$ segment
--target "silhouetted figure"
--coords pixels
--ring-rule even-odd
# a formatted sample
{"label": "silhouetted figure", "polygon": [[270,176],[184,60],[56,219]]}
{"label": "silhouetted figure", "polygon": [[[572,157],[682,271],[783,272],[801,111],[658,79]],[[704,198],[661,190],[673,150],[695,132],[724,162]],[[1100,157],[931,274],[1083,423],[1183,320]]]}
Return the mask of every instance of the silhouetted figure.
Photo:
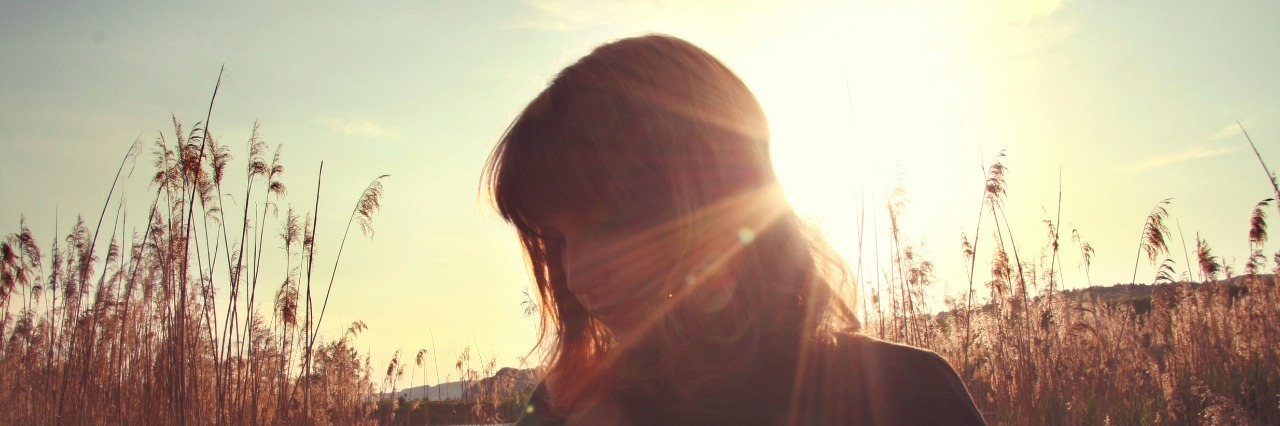
{"label": "silhouetted figure", "polygon": [[549,368],[519,424],[979,424],[983,422],[958,375],[941,357],[929,351],[883,342],[858,334],[858,319],[832,289],[850,279],[844,262],[797,218],[778,184],[770,159],[768,128],[761,107],[743,82],[718,60],[692,44],[670,36],[652,35],[606,43],[564,70],[523,110],[493,151],[484,175],[499,212],[516,227],[530,262],[541,301],[541,343],[549,345]]}

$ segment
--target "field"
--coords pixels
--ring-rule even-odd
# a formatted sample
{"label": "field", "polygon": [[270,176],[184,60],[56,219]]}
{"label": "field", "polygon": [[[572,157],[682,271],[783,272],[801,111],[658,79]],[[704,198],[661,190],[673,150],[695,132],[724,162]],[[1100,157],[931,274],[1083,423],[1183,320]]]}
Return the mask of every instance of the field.
{"label": "field", "polygon": [[[264,424],[297,423],[340,424],[423,422],[434,408],[473,422],[509,421],[518,399],[497,374],[499,366],[467,351],[456,359],[457,376],[477,383],[462,406],[374,397],[394,394],[405,369],[424,366],[423,351],[412,361],[398,353],[384,370],[354,348],[364,324],[356,320],[340,339],[318,340],[338,264],[314,264],[315,222],[310,214],[278,209],[288,192],[279,178],[284,171],[278,148],[273,152],[253,134],[242,170],[229,169],[232,153],[198,123],[188,132],[175,118],[173,132],[148,147],[132,146],[119,167],[144,159],[153,165],[151,207],[142,225],[125,223],[111,197],[97,216],[56,232],[48,246],[23,223],[0,244],[0,401],[0,424]],[[1093,249],[1078,234],[1059,235],[1059,224],[1048,220],[1046,241],[1030,250],[1009,232],[1003,208],[1004,170],[998,158],[988,169],[978,231],[961,246],[970,268],[968,298],[948,299],[942,315],[923,301],[935,281],[932,265],[905,242],[895,219],[888,230],[895,253],[881,265],[856,265],[857,275],[881,277],[860,284],[858,303],[869,335],[931,349],[945,356],[958,371],[990,424],[1280,424],[1280,292],[1275,273],[1279,267],[1261,252],[1273,200],[1262,200],[1253,211],[1248,243],[1257,250],[1239,275],[1198,238],[1185,253],[1173,253],[1165,203],[1154,206],[1142,229],[1136,229],[1135,279],[1144,260],[1157,270],[1153,287],[1121,286],[1110,298],[1087,292],[1063,292],[1061,251],[1076,250],[1085,258],[1085,279]],[[382,195],[381,176],[359,194],[343,238],[336,246],[338,260],[352,224],[369,234]],[[286,276],[259,276],[264,251],[282,250]],[[244,179],[246,190],[238,202],[220,188],[226,178]],[[975,281],[977,267],[990,270],[990,281]],[[984,250],[994,261],[984,266],[976,261]]]}
{"label": "field", "polygon": [[[1280,327],[1280,296],[1275,275],[1261,249],[1267,238],[1266,220],[1273,198],[1260,201],[1250,215],[1248,241],[1253,253],[1240,276],[1214,254],[1208,242],[1196,237],[1193,247],[1180,254],[1189,268],[1177,269],[1166,199],[1153,207],[1140,231],[1133,276],[1144,259],[1157,270],[1152,285],[1143,297],[1133,284],[1063,293],[1061,250],[1079,250],[1086,280],[1094,249],[1076,232],[1060,236],[1059,222],[1045,220],[1047,238],[1035,253],[1020,252],[1005,217],[1003,203],[1005,176],[999,155],[987,174],[979,231],[985,225],[995,229],[986,240],[962,238],[962,250],[969,268],[969,298],[948,300],[946,315],[934,316],[918,307],[933,279],[931,262],[914,255],[911,247],[903,245],[883,269],[884,282],[864,285],[868,334],[933,350],[946,357],[961,375],[988,422],[998,424],[1270,424],[1280,423]],[[980,243],[992,252],[990,265],[978,265],[975,254]],[[975,268],[989,267],[991,280],[975,283]],[[890,234],[897,248],[901,233],[893,219]],[[898,214],[890,205],[891,218]]]}

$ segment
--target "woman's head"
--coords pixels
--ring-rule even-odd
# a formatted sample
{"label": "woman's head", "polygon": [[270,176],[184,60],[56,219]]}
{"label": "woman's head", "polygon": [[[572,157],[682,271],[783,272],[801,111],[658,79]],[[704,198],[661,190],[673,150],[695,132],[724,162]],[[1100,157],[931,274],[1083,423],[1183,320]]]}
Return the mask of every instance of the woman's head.
{"label": "woman's head", "polygon": [[647,214],[667,216],[698,208],[698,204],[775,182],[768,151],[768,130],[762,110],[749,89],[725,66],[701,49],[677,38],[656,35],[622,40],[601,46],[563,71],[528,106],[510,128],[491,158],[492,185],[500,210],[518,227],[537,227],[554,214],[606,206],[642,210]]}
{"label": "woman's head", "polygon": [[606,43],[564,70],[522,111],[494,150],[485,172],[498,211],[517,228],[533,269],[542,303],[543,338],[552,340],[552,375],[569,364],[588,371],[604,362],[619,343],[657,345],[663,359],[686,366],[701,364],[674,349],[680,340],[735,348],[737,358],[715,361],[729,368],[770,344],[786,345],[837,316],[837,322],[853,323],[842,304],[829,305],[830,288],[822,265],[837,265],[821,254],[784,199],[770,162],[766,120],[758,102],[740,79],[714,57],[688,42],[668,36],[652,35]]}

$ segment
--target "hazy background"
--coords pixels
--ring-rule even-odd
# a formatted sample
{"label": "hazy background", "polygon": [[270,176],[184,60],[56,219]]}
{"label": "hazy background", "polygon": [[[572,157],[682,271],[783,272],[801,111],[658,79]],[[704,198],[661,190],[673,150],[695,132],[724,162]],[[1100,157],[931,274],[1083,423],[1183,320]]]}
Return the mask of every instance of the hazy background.
{"label": "hazy background", "polygon": [[[61,239],[79,214],[95,222],[120,159],[136,139],[147,145],[124,192],[131,227],[145,226],[151,143],[161,132],[172,142],[171,113],[189,128],[204,117],[220,65],[227,64],[210,127],[236,157],[226,191],[242,192],[245,145],[255,119],[271,148],[282,143],[289,203],[302,212],[312,207],[318,163],[324,160],[316,274],[327,277],[341,231],[360,192],[377,175],[390,174],[373,241],[353,237],[346,245],[322,335],[332,337],[357,318],[370,326],[356,343],[370,352],[377,370],[401,347],[409,357],[421,347],[438,353],[443,378],[464,346],[512,367],[534,344],[534,319],[523,316],[520,302],[530,285],[513,232],[496,217],[478,191],[479,171],[491,147],[517,113],[560,69],[602,42],[650,31],[681,36],[711,51],[740,74],[764,104],[773,130],[775,161],[795,206],[821,224],[850,261],[874,261],[873,237],[887,245],[885,198],[900,182],[908,194],[904,230],[937,267],[936,308],[967,285],[960,249],[961,232],[973,239],[982,188],[982,165],[1003,149],[1009,169],[1007,212],[1024,261],[1034,261],[1047,241],[1043,220],[1055,216],[1061,172],[1064,270],[1069,288],[1086,285],[1077,250],[1064,236],[1075,228],[1096,248],[1091,277],[1093,284],[1129,283],[1143,220],[1155,202],[1172,196],[1171,214],[1191,247],[1198,232],[1238,272],[1248,258],[1247,227],[1253,204],[1273,194],[1235,122],[1241,120],[1271,165],[1280,167],[1280,3],[1272,1],[852,1],[848,2],[634,1],[608,2],[533,0],[520,2],[384,2],[356,5],[321,2],[0,2],[0,233],[15,232],[23,214],[47,252],[56,226]],[[861,210],[867,217],[865,248],[858,251],[856,217]],[[1185,270],[1180,239],[1170,244],[1179,274]],[[1150,282],[1155,273],[1143,260],[1137,280]],[[268,301],[279,281],[272,278],[258,295]],[[283,277],[283,265],[266,264],[267,277]]]}

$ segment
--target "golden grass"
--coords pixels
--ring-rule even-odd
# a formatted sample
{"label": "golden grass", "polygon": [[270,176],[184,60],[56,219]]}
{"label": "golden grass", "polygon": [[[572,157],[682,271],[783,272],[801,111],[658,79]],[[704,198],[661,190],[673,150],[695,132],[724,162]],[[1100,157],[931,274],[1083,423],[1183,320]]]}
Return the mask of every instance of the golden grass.
{"label": "golden grass", "polygon": [[[336,341],[318,342],[318,330],[336,274],[337,259],[323,298],[312,287],[316,224],[312,213],[277,215],[286,196],[280,146],[272,152],[254,126],[244,170],[245,192],[238,205],[222,190],[232,156],[200,123],[188,134],[175,117],[172,142],[162,133],[153,144],[153,198],[141,233],[129,233],[119,196],[110,228],[101,235],[121,171],[141,155],[137,144],[126,153],[94,230],[81,218],[45,254],[24,221],[0,242],[0,399],[0,424],[349,424],[422,422],[447,418],[481,422],[511,420],[520,397],[508,397],[515,378],[496,375],[497,363],[468,348],[456,358],[457,378],[481,384],[463,405],[378,397],[368,356],[361,356],[352,345],[366,326],[358,320]],[[988,422],[999,424],[1280,424],[1280,288],[1275,275],[1265,275],[1266,210],[1273,199],[1260,201],[1251,215],[1249,241],[1253,253],[1243,275],[1237,278],[1197,233],[1193,265],[1202,284],[1179,282],[1175,264],[1168,259],[1168,199],[1157,203],[1142,225],[1134,276],[1143,253],[1157,269],[1152,295],[1105,299],[1061,292],[1060,218],[1046,222],[1048,240],[1036,260],[1022,261],[1005,216],[1007,171],[1002,152],[988,169],[975,234],[962,237],[962,253],[968,264],[968,293],[939,307],[927,306],[926,292],[937,283],[932,264],[903,235],[900,201],[888,202],[891,258],[874,264],[876,279],[862,281],[867,334],[932,349],[947,358],[960,373]],[[350,220],[368,235],[383,192],[382,175],[359,196]],[[269,222],[278,220],[285,264],[283,277],[265,277],[261,272]],[[395,395],[406,364],[397,351],[380,382],[387,395]],[[1070,240],[1081,255],[1086,284],[1094,251],[1074,228]],[[267,313],[258,309],[258,284],[278,285]],[[981,250],[990,250],[989,279],[979,283],[976,263]],[[416,351],[410,383],[429,356],[438,357],[434,349]],[[237,228],[228,223],[227,205],[242,206]],[[526,297],[526,315],[539,308]],[[249,210],[255,199],[262,210]]]}
{"label": "golden grass", "polygon": [[[934,285],[927,260],[919,259],[909,244],[895,242],[885,282],[863,286],[875,307],[867,313],[869,334],[930,349],[946,357],[962,376],[984,416],[994,424],[1280,424],[1280,289],[1275,275],[1265,275],[1266,258],[1260,253],[1266,238],[1265,211],[1271,199],[1254,206],[1249,241],[1254,253],[1243,276],[1233,277],[1229,267],[1220,281],[1224,266],[1205,241],[1196,236],[1196,259],[1202,283],[1192,284],[1190,270],[1181,281],[1174,261],[1168,259],[1168,199],[1157,204],[1145,220],[1138,248],[1139,261],[1144,252],[1153,265],[1159,264],[1150,296],[1134,296],[1134,284],[1127,285],[1129,297],[1100,298],[1084,292],[1060,293],[1057,222],[1047,220],[1048,238],[1037,261],[1021,262],[1005,248],[1014,241],[1003,215],[1006,171],[998,160],[990,169],[983,193],[983,207],[993,225],[990,271],[985,296],[974,291],[975,272],[969,272],[969,295],[947,300],[944,314],[930,315],[911,305],[881,298],[881,294],[917,294]],[[1073,229],[1071,241],[1078,247],[1087,276],[1094,248]],[[961,251],[974,269],[979,233],[973,240],[962,234]],[[978,307],[973,301],[984,296],[985,301]],[[896,219],[891,233],[899,233]],[[890,206],[891,219],[898,213]]]}
{"label": "golden grass", "polygon": [[[292,423],[347,424],[374,422],[368,356],[361,357],[351,346],[364,325],[358,322],[337,341],[318,342],[319,317],[313,315],[310,274],[314,252],[314,224],[309,213],[304,226],[290,207],[281,227],[286,275],[268,279],[261,271],[263,253],[275,244],[265,240],[268,229],[286,195],[279,145],[269,163],[256,124],[249,144],[242,215],[239,227],[228,227],[226,205],[237,205],[221,188],[232,155],[199,124],[188,134],[175,117],[172,143],[161,133],[153,146],[152,200],[144,226],[129,236],[117,174],[95,230],[79,219],[62,241],[55,238],[47,258],[23,220],[20,231],[4,238],[0,248],[0,338],[0,424],[259,424]],[[367,230],[383,191],[379,179],[361,197],[352,218]],[[269,312],[258,311],[257,288],[264,280],[280,283]],[[136,143],[121,162],[120,171],[141,154]],[[115,211],[107,234],[101,232],[109,210]],[[109,239],[103,259],[95,244]],[[256,196],[262,211],[249,210]]]}

